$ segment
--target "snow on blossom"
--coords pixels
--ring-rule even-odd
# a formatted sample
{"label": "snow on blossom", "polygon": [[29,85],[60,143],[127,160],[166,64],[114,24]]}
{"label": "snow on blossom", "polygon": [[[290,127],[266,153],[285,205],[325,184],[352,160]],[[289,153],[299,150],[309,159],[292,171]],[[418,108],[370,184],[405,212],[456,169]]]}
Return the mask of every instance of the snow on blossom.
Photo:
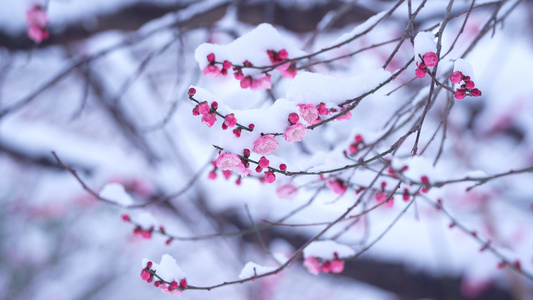
{"label": "snow on blossom", "polygon": [[296,76],[291,82],[286,94],[287,99],[296,103],[304,103],[317,105],[324,103],[326,107],[332,107],[337,106],[348,99],[352,99],[360,96],[374,89],[380,84],[390,77],[391,73],[380,68],[381,69],[372,69],[361,72],[358,75],[349,77],[337,77],[318,73],[300,72]]}
{"label": "snow on blossom", "polygon": [[103,198],[114,202],[123,206],[127,206],[132,205],[134,201],[130,195],[126,191],[123,185],[118,183],[109,183],[104,186],[99,195],[99,196]]}
{"label": "snow on blossom", "polygon": [[246,279],[254,277],[268,273],[273,271],[277,269],[276,267],[269,267],[258,265],[257,263],[253,262],[248,262],[243,268],[240,273],[239,276],[240,279]]}
{"label": "snow on blossom", "polygon": [[[278,51],[285,49],[282,53],[287,52],[292,58],[306,54],[296,46],[294,42],[280,34],[272,25],[264,23],[259,25],[254,29],[226,45],[221,45],[208,43],[204,43],[198,46],[195,52],[195,58],[198,63],[201,70],[204,70],[210,63],[206,57],[212,53],[215,54],[217,62],[229,61],[240,66],[246,60],[257,66],[267,66],[272,64],[269,56],[267,50],[274,50]],[[260,78],[261,70],[250,68],[241,68],[244,77],[249,76]],[[271,80],[262,79],[257,84],[256,88],[266,88]]]}
{"label": "snow on blossom", "polygon": [[[331,261],[334,259],[338,258],[340,259],[348,257],[355,255],[355,251],[347,245],[341,244],[331,240],[326,240],[324,241],[315,241],[309,244],[303,251],[304,258],[310,257],[314,257],[319,258],[325,261]],[[336,252],[337,257],[335,255]]]}
{"label": "snow on blossom", "polygon": [[297,123],[288,127],[286,131],[284,132],[283,136],[284,138],[288,143],[299,142],[307,135],[308,130],[305,125],[301,123]]}
{"label": "snow on blossom", "polygon": [[[154,270],[157,274],[160,277],[164,280],[168,282],[177,281],[178,283],[182,279],[186,278],[186,274],[177,264],[176,260],[172,256],[168,254],[164,254],[161,259],[159,264],[152,262],[152,266],[150,269]],[[142,260],[142,267],[144,268],[150,260],[146,258]]]}
{"label": "snow on blossom", "polygon": [[470,81],[476,82],[476,80],[474,74],[472,65],[467,61],[463,59],[457,59],[454,63],[454,64],[453,72],[460,72],[464,76],[468,76],[470,77]]}
{"label": "snow on blossom", "polygon": [[[437,47],[434,34],[430,32],[419,32],[416,36],[414,40],[414,51],[415,61],[418,65],[423,62],[429,67],[433,66],[435,65],[429,65],[425,63],[425,59],[421,59],[420,56],[424,57],[425,53],[432,53],[430,52],[436,53]],[[429,62],[433,61],[429,58],[437,58],[431,55],[427,57]]]}
{"label": "snow on blossom", "polygon": [[262,136],[256,140],[254,142],[253,152],[264,155],[268,154],[277,150],[278,148],[278,143],[275,138],[271,135],[266,135]]}

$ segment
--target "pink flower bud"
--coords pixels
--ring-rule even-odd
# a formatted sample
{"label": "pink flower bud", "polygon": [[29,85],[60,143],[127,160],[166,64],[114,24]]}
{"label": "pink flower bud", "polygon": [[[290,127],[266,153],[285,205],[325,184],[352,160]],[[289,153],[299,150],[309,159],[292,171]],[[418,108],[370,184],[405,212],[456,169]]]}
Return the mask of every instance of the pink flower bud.
{"label": "pink flower bud", "polygon": [[331,263],[331,272],[335,274],[341,273],[344,269],[344,260],[334,259]]}
{"label": "pink flower bud", "polygon": [[317,106],[317,110],[319,115],[326,115],[328,114],[328,110],[323,102],[321,103]]}
{"label": "pink flower bud", "polygon": [[472,81],[467,81],[466,80],[465,85],[467,89],[471,89],[475,88],[475,83]]}
{"label": "pink flower bud", "polygon": [[280,59],[284,60],[288,58],[288,53],[286,49],[281,49],[278,54]]}
{"label": "pink flower bud", "polygon": [[207,55],[207,59],[209,62],[213,62],[215,61],[215,57],[214,53],[211,53]]}
{"label": "pink flower bud", "polygon": [[331,270],[331,264],[328,260],[328,262],[323,263],[321,267],[321,271],[324,273],[329,273]]}
{"label": "pink flower bud", "polygon": [[456,71],[452,73],[450,77],[450,81],[455,84],[459,84],[461,81],[463,77],[462,73],[460,71]]}
{"label": "pink flower bud", "polygon": [[257,173],[263,172],[261,171],[264,169],[259,166],[257,166],[255,170]]}
{"label": "pink flower bud", "polygon": [[269,164],[269,160],[266,157],[262,156],[258,162],[258,164],[261,168],[266,169],[264,168],[268,168]]}
{"label": "pink flower bud", "polygon": [[199,106],[197,105],[193,108],[192,113],[195,117],[196,116],[200,115],[199,110]]}
{"label": "pink flower bud", "polygon": [[204,101],[198,105],[198,110],[200,114],[205,115],[209,113],[210,111],[210,107],[207,103],[207,101]]}
{"label": "pink flower bud", "polygon": [[216,171],[212,170],[214,171],[209,172],[208,177],[209,178],[207,179],[214,180],[217,178],[217,174]]}
{"label": "pink flower bud", "polygon": [[243,156],[246,158],[248,158],[250,155],[251,154],[249,149],[244,149],[243,152]]}
{"label": "pink flower bud", "polygon": [[148,270],[144,269],[143,269],[140,275],[143,281],[146,281],[150,278],[151,274]]}
{"label": "pink flower bud", "polygon": [[191,87],[188,91],[188,95],[191,97],[195,95],[196,91],[196,89]]}
{"label": "pink flower bud", "polygon": [[249,126],[248,126],[250,130],[252,130],[253,131],[255,127],[255,125],[253,124],[249,124]]}
{"label": "pink flower bud", "polygon": [[476,88],[477,89],[473,89],[471,92],[471,94],[473,97],[477,97],[481,95],[482,94],[480,90]]}
{"label": "pink flower bud", "polygon": [[417,68],[415,72],[415,76],[419,78],[421,78],[425,77],[426,73],[426,70],[423,68]]}
{"label": "pink flower bud", "polygon": [[187,287],[187,283],[186,279],[181,279],[179,285],[179,286],[183,288]]}
{"label": "pink flower bud", "polygon": [[299,117],[297,113],[293,113],[289,114],[289,115],[288,119],[291,124],[295,124],[299,121]]}
{"label": "pink flower bud", "polygon": [[274,173],[269,171],[268,171],[264,173],[264,178],[267,183],[273,183],[275,181],[276,177]]}
{"label": "pink flower bud", "polygon": [[223,69],[227,69],[226,70],[231,68],[232,65],[231,62],[230,62],[227,60],[226,59],[223,63]]}
{"label": "pink flower bud", "polygon": [[465,99],[463,98],[467,95],[466,94],[465,90],[461,89],[460,89],[456,90],[456,91],[454,95],[456,99],[460,100],[461,99]]}
{"label": "pink flower bud", "polygon": [[122,216],[122,220],[125,222],[130,222],[131,220],[129,215],[127,214],[123,214]]}
{"label": "pink flower bud", "polygon": [[252,84],[252,78],[249,76],[242,78],[242,81],[241,79],[240,84],[241,88],[245,89],[250,87]]}
{"label": "pink flower bud", "polygon": [[320,265],[316,257],[308,257],[304,259],[303,264],[309,272],[310,273],[314,275],[318,275],[320,272]]}
{"label": "pink flower bud", "polygon": [[214,100],[211,104],[211,109],[213,110],[217,110],[218,108],[218,103],[215,101]]}
{"label": "pink flower bud", "polygon": [[433,52],[429,52],[425,54],[424,53],[423,60],[426,66],[431,67],[435,66],[437,64],[438,60],[438,59],[437,55]]}
{"label": "pink flower bud", "polygon": [[239,126],[237,129],[236,127],[233,131],[233,133],[238,139],[241,135],[241,129]]}
{"label": "pink flower bud", "polygon": [[288,169],[287,168],[286,164],[280,164],[279,167],[280,170],[284,172]]}

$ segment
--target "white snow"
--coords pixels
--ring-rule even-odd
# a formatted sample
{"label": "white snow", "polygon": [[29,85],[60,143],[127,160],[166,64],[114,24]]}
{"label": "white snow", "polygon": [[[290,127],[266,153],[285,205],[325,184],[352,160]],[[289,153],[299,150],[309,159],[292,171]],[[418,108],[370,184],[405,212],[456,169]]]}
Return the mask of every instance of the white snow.
{"label": "white snow", "polygon": [[379,22],[379,20],[383,18],[387,11],[383,11],[371,17],[361,24],[355,27],[351,32],[347,33],[344,34],[337,39],[333,42],[332,41],[331,46],[339,44],[344,42],[355,36],[360,34],[364,32],[374,25]]}
{"label": "white snow", "polygon": [[109,183],[104,186],[99,195],[103,198],[109,200],[113,201],[123,206],[127,206],[133,204],[134,202],[130,195],[126,192],[124,186],[118,183]]}
{"label": "white snow", "polygon": [[259,265],[254,262],[248,262],[243,268],[240,273],[239,276],[240,279],[245,279],[258,276],[261,275],[271,272],[277,269],[276,267],[268,267]]}
{"label": "white snow", "polygon": [[436,53],[437,52],[436,47],[435,37],[433,33],[429,32],[419,32],[416,36],[414,40],[414,53],[415,59],[417,63],[421,63],[422,59],[419,58],[428,52],[432,52]]}
{"label": "white snow", "polygon": [[330,261],[334,259],[335,257],[334,253],[337,253],[338,258],[343,258],[352,256],[356,254],[356,253],[353,249],[346,245],[337,243],[337,242],[330,240],[323,241],[315,241],[309,244],[303,251],[304,258],[311,257],[315,257],[320,258],[323,260]]}

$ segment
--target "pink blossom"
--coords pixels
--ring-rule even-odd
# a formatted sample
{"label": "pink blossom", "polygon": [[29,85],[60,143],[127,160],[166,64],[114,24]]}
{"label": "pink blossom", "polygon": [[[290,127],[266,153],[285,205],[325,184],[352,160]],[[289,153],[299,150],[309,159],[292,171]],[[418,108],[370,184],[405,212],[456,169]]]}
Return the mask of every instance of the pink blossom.
{"label": "pink blossom", "polygon": [[230,153],[224,153],[219,156],[215,162],[215,165],[224,171],[223,175],[227,178],[232,174],[224,172],[226,171],[237,171],[238,174],[242,176],[246,176],[251,174],[251,171],[247,168],[245,166],[237,155]]}
{"label": "pink blossom", "polygon": [[207,59],[209,62],[213,62],[215,61],[215,57],[214,53],[211,53],[207,55]]}
{"label": "pink blossom", "polygon": [[236,155],[231,153],[224,153],[219,156],[215,162],[215,165],[219,168],[223,170],[229,170],[231,171],[237,168],[238,166],[242,164],[242,162],[240,158]]}
{"label": "pink blossom", "polygon": [[431,67],[435,66],[437,64],[438,60],[438,59],[437,55],[433,52],[429,52],[425,54],[424,53],[423,60],[426,66]]}
{"label": "pink blossom", "polygon": [[196,91],[196,89],[192,87],[188,90],[188,95],[191,97],[195,95]]}
{"label": "pink blossom", "polygon": [[30,24],[27,31],[28,37],[37,43],[41,43],[41,42],[49,37],[49,33],[47,29],[42,28],[39,26],[34,24]]}
{"label": "pink blossom", "polygon": [[281,49],[278,54],[280,59],[284,60],[288,58],[288,53],[286,49]]}
{"label": "pink blossom", "polygon": [[208,178],[211,180],[215,180],[217,178],[217,174],[216,171],[212,170],[214,171],[210,171],[208,175]]}
{"label": "pink blossom", "polygon": [[[352,115],[351,111],[350,111],[345,114],[341,116],[336,119],[337,121],[344,120],[351,120]],[[343,112],[348,108],[345,108],[340,111]]]}
{"label": "pink blossom", "polygon": [[268,183],[273,183],[275,181],[276,177],[274,173],[269,171],[266,171],[264,174],[264,180]]}
{"label": "pink blossom", "polygon": [[183,291],[179,289],[175,288],[171,287],[173,286],[169,286],[165,283],[161,283],[161,285],[159,286],[162,291],[169,294],[181,296],[183,293]]}
{"label": "pink blossom", "polygon": [[425,77],[426,73],[426,70],[424,68],[420,68],[420,67],[416,69],[415,74],[416,77],[421,78]]}
{"label": "pink blossom", "polygon": [[321,271],[325,273],[329,273],[331,270],[331,264],[328,260],[327,262],[324,262],[321,267]]}
{"label": "pink blossom", "polygon": [[302,104],[298,104],[298,105],[300,109],[300,114],[305,121],[311,124],[317,119],[318,115],[318,111],[316,107],[312,104],[306,104],[308,105]]}
{"label": "pink blossom", "polygon": [[272,84],[270,80],[270,74],[265,74],[267,75],[258,79],[252,79],[250,88],[253,90],[262,91],[268,90],[268,89],[272,88]]}
{"label": "pink blossom", "polygon": [[466,81],[465,84],[467,89],[473,89],[475,87],[475,83],[472,81]]}
{"label": "pink blossom", "polygon": [[471,95],[474,97],[477,97],[481,95],[482,94],[480,90],[478,89],[474,89],[471,91]]}
{"label": "pink blossom", "polygon": [[45,11],[40,7],[40,6],[36,5],[29,9],[26,13],[26,20],[29,26],[34,25],[42,28],[48,25],[49,21]]}
{"label": "pink blossom", "polygon": [[450,77],[450,81],[455,84],[459,84],[461,81],[463,77],[463,75],[460,71],[456,71],[452,73]]}
{"label": "pink blossom", "polygon": [[240,82],[240,84],[241,88],[245,89],[250,87],[252,83],[252,78],[249,76],[245,76],[247,77],[242,78]]}
{"label": "pink blossom", "polygon": [[347,187],[343,181],[339,179],[335,178],[328,180],[327,183],[328,187],[335,193],[341,195],[343,195],[347,189]]}
{"label": "pink blossom", "polygon": [[202,123],[206,124],[208,127],[212,127],[216,120],[216,116],[215,113],[208,113],[210,114],[205,114],[202,118]]}
{"label": "pink blossom", "polygon": [[223,63],[223,68],[226,69],[230,69],[232,65],[231,62],[230,62],[227,60],[226,59]]}
{"label": "pink blossom", "polygon": [[230,170],[223,170],[223,172],[222,172],[224,177],[226,180],[230,178],[232,174],[232,171]]}
{"label": "pink blossom", "polygon": [[317,258],[313,257],[309,257],[304,259],[303,264],[309,272],[310,273],[314,275],[318,275],[319,274],[321,269],[318,261]]}
{"label": "pink blossom", "polygon": [[299,117],[297,113],[290,113],[288,119],[288,120],[291,124],[295,124],[299,121]]}
{"label": "pink blossom", "polygon": [[140,276],[141,276],[141,277],[143,281],[147,281],[150,277],[152,275],[147,269],[143,269]]}
{"label": "pink blossom", "polygon": [[331,272],[335,274],[341,273],[344,269],[344,260],[334,259],[331,263]]}
{"label": "pink blossom", "polygon": [[225,125],[229,127],[234,127],[236,125],[237,121],[233,113],[229,113],[231,114],[226,115],[224,122]]}
{"label": "pink blossom", "polygon": [[466,95],[466,94],[465,90],[461,89],[458,89],[454,94],[455,98],[459,100],[464,98]]}
{"label": "pink blossom", "polygon": [[269,164],[269,160],[267,159],[263,156],[262,156],[259,161],[258,163],[259,167],[260,167],[264,169],[264,168],[268,168]]}
{"label": "pink blossom", "polygon": [[298,192],[298,188],[293,185],[289,183],[281,186],[277,188],[276,192],[279,198],[292,200],[293,199],[297,196]]}
{"label": "pink blossom", "polygon": [[207,103],[207,101],[204,101],[198,105],[198,112],[203,115],[205,115],[209,113],[210,111],[210,107]]}
{"label": "pink blossom", "polygon": [[286,63],[281,65],[275,68],[281,72],[281,76],[285,78],[294,78],[297,74],[296,63],[294,62],[290,62],[292,63]]}
{"label": "pink blossom", "polygon": [[[387,200],[389,196],[385,193],[383,192],[380,192],[376,193],[376,200],[380,203]],[[385,205],[389,207],[393,207],[394,202],[394,198],[391,198]]]}
{"label": "pink blossom", "polygon": [[319,115],[327,115],[328,113],[328,109],[327,109],[325,104],[323,102],[321,103],[317,106],[317,110]]}
{"label": "pink blossom", "polygon": [[306,126],[301,123],[297,123],[288,127],[283,136],[286,141],[290,143],[296,142],[300,142],[307,134],[308,130],[307,130]]}
{"label": "pink blossom", "polygon": [[217,77],[221,75],[221,71],[220,70],[217,66],[210,64],[209,63],[202,71],[202,73],[207,77]]}
{"label": "pink blossom", "polygon": [[254,145],[253,152],[264,155],[268,154],[277,150],[278,148],[278,143],[275,138],[271,135],[264,135],[254,141]]}

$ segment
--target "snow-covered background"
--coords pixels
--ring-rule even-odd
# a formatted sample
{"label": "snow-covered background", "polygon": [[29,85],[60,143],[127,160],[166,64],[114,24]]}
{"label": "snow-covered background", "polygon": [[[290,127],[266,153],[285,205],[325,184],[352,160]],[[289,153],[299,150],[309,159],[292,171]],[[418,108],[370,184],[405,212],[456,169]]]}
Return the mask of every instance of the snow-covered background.
{"label": "snow-covered background", "polygon": [[[158,263],[166,253],[174,258],[191,286],[206,287],[250,277],[273,270],[351,207],[384,166],[384,161],[323,175],[277,176],[273,184],[262,183],[252,164],[252,175],[241,179],[235,172],[227,179],[211,164],[219,155],[213,145],[240,155],[261,133],[284,133],[289,112],[300,112],[297,104],[325,104],[329,109],[368,92],[397,72],[414,56],[433,49],[432,40],[413,45],[408,36],[385,69],[381,69],[405,32],[439,31],[449,1],[427,1],[409,28],[409,16],[423,1],[403,1],[389,17],[385,15],[398,1],[191,1],[163,0],[45,1],[51,38],[36,46],[26,36],[25,11],[36,2],[8,0],[0,4],[0,299],[170,299],[177,296],[164,294],[140,278],[143,258]],[[354,299],[477,299],[533,299],[533,244],[533,172],[498,177],[468,191],[477,181],[449,183],[403,202],[402,192],[416,193],[423,175],[432,183],[467,178],[478,178],[533,167],[533,7],[530,1],[477,1],[462,29],[471,1],[455,1],[442,38],[442,53],[435,78],[455,89],[448,79],[458,58],[474,43],[464,58],[473,67],[471,76],[483,96],[454,100],[452,91],[440,91],[422,123],[417,157],[410,157],[417,133],[408,136],[389,159],[394,171],[408,166],[393,204],[380,206],[359,218],[354,216],[382,202],[380,187],[391,192],[399,181],[392,176],[381,176],[346,220],[333,225],[319,240],[334,240],[363,255],[346,261],[343,273],[311,275],[303,265],[301,255],[277,275],[207,291],[184,290],[183,299]],[[424,111],[432,77],[416,78],[414,62],[394,80],[361,100],[351,112],[351,120],[336,120],[309,131],[302,142],[288,143],[278,136],[279,150],[267,156],[273,168],[284,162],[289,171],[319,172],[354,164],[361,155],[367,159],[386,151],[409,131]],[[265,50],[286,48],[290,60],[340,43],[369,29],[368,33],[344,45],[297,62],[298,76],[285,79],[278,70],[270,71],[273,88],[267,91],[244,90],[231,74],[214,78],[202,75],[210,52],[239,66],[246,59],[261,67],[270,63]],[[230,130],[222,131],[220,117],[211,129],[191,113],[195,104],[186,96],[190,86],[196,87],[198,101],[218,101],[220,114],[234,113],[244,127],[253,122],[258,129],[237,139]],[[52,157],[52,150],[97,194],[119,206],[96,199]],[[526,276],[508,267],[498,268],[503,259],[483,248],[486,241],[514,267],[519,263]],[[346,155],[358,134],[368,146],[354,156]],[[286,19],[313,19],[313,28],[298,27]],[[493,17],[506,19],[475,41]],[[136,223],[144,229],[156,228],[149,239],[134,231]],[[282,197],[279,189],[292,190],[297,187],[297,196]],[[257,70],[243,69],[246,76],[260,76]],[[345,192],[338,191],[338,182],[349,183]],[[158,233],[160,225],[174,240]],[[124,208],[156,200],[144,207]],[[126,213],[134,224],[122,221]],[[329,249],[320,249],[304,253],[322,253]],[[255,162],[263,155],[252,153]]]}

